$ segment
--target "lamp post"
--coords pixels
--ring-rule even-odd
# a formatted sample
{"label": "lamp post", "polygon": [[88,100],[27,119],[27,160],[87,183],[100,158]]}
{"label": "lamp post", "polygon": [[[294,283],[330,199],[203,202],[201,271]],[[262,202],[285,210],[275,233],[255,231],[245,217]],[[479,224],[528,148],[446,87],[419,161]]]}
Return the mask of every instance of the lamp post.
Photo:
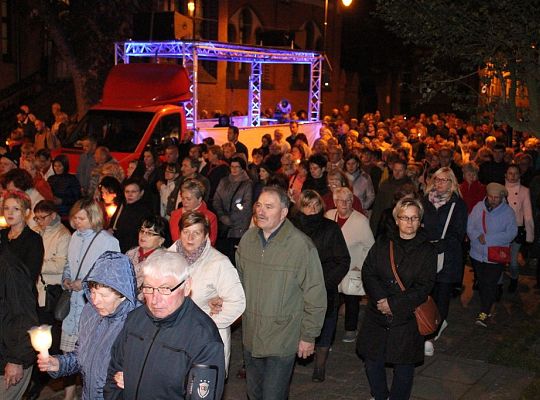
{"label": "lamp post", "polygon": [[[326,54],[326,46],[327,34],[328,18],[328,14],[329,0],[325,0],[324,17],[323,38],[323,53]],[[345,7],[349,7],[352,3],[353,0],[337,0],[336,3],[336,7],[341,1],[341,4]]]}

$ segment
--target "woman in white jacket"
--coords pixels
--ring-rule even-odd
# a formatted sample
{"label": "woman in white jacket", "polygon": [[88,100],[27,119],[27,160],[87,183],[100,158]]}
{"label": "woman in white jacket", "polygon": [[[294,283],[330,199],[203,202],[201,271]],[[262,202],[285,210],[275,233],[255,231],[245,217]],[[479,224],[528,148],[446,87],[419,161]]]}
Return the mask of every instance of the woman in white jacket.
{"label": "woman in white jacket", "polygon": [[353,198],[353,194],[350,189],[343,187],[334,190],[333,195],[334,201],[336,208],[326,212],[325,217],[337,222],[341,229],[347,245],[351,259],[349,271],[338,287],[339,291],[344,294],[345,302],[345,334],[342,340],[344,342],[354,342],[356,338],[357,332],[360,296],[366,295],[365,294],[361,278],[361,272],[364,261],[370,249],[374,242],[374,238],[370,228],[368,219],[361,213],[352,208]]}
{"label": "woman in white jacket", "polygon": [[[534,239],[534,221],[531,202],[530,192],[528,188],[520,184],[520,171],[518,165],[512,164],[507,167],[505,178],[505,186],[508,192],[507,200],[509,205],[514,211],[518,228],[518,234],[515,239],[511,242],[511,250],[510,273],[511,281],[508,290],[510,292],[515,292],[517,288],[519,274],[518,255],[521,245],[525,243],[532,243]],[[499,283],[502,284],[502,275]]]}
{"label": "woman in white jacket", "polygon": [[38,226],[38,232],[41,235],[44,247],[44,256],[40,279],[37,284],[38,294],[38,302],[40,308],[45,306],[45,285],[61,285],[63,271],[67,261],[67,257],[68,247],[71,235],[68,229],[62,224],[55,205],[51,201],[43,200],[37,203],[34,208],[34,219]]}
{"label": "woman in white jacket", "polygon": [[[37,281],[38,301],[38,318],[40,324],[48,324],[52,326],[52,330],[53,344],[50,353],[55,354],[59,353],[59,346],[61,334],[61,322],[55,320],[52,307],[55,305],[46,304],[46,295],[45,286],[57,285],[53,288],[59,293],[62,289],[61,284],[63,271],[67,261],[68,246],[71,237],[71,233],[62,223],[56,207],[53,202],[45,200],[40,200],[35,206],[33,210],[34,214],[33,218],[37,225],[37,231],[41,236],[43,242],[44,252],[43,262],[40,276]],[[41,374],[37,368],[34,368],[32,374],[32,382],[28,390],[29,398],[37,398],[48,378],[45,374]]]}
{"label": "woman in white jacket", "polygon": [[196,211],[191,211],[182,215],[180,222],[180,238],[168,249],[182,255],[190,266],[189,270],[192,281],[191,298],[197,305],[213,319],[218,328],[224,344],[225,362],[227,371],[229,362],[231,341],[230,326],[241,316],[245,308],[245,295],[237,271],[227,257],[212,247],[209,238],[209,222],[204,215]]}

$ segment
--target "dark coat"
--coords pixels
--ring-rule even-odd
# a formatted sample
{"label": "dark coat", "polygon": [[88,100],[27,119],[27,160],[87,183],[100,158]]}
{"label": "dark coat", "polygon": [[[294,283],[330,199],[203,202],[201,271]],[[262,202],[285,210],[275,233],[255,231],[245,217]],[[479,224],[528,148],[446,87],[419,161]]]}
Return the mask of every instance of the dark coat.
{"label": "dark coat", "polygon": [[[444,205],[436,209],[426,196],[422,201],[424,208],[423,224],[428,240],[434,243],[437,253],[444,253],[444,263],[443,268],[437,275],[437,282],[454,283],[461,283],[463,275],[463,267],[462,244],[466,233],[468,213],[466,204],[459,196],[454,193],[448,202]],[[456,202],[448,227],[445,238],[441,240],[443,230],[452,202]]]}
{"label": "dark coat", "polygon": [[370,226],[376,239],[378,235],[378,228],[382,213],[386,209],[393,206],[394,202],[394,195],[401,187],[403,185],[407,183],[413,183],[409,177],[405,177],[398,180],[395,179],[391,176],[390,178],[381,183],[372,207],[372,212],[370,220]]}
{"label": "dark coat", "polygon": [[3,374],[7,363],[17,364],[27,368],[35,362],[35,353],[30,343],[30,339],[27,331],[33,326],[39,325],[36,310],[37,304],[34,292],[35,283],[30,276],[27,269],[23,264],[6,246],[0,248],[0,370]]}
{"label": "dark coat", "polygon": [[62,200],[62,203],[58,207],[58,211],[61,216],[67,216],[72,206],[81,196],[81,186],[76,176],[68,173],[50,176],[47,181],[51,187],[54,196]]}
{"label": "dark coat", "polygon": [[337,302],[338,290],[338,286],[348,272],[351,260],[347,246],[341,230],[337,223],[324,217],[322,211],[321,213],[309,216],[299,212],[297,216],[293,221],[294,225],[311,238],[315,245],[321,262],[327,294],[327,315],[332,312]]}
{"label": "dark coat", "polygon": [[327,181],[327,174],[328,173],[324,172],[322,177],[318,178],[314,178],[309,174],[304,183],[302,187],[302,191],[309,189],[314,190],[319,193],[322,197],[330,191]]}
{"label": "dark coat", "polygon": [[[186,297],[180,307],[168,317],[157,319],[152,316],[146,307],[140,307],[129,314],[123,328],[112,347],[111,357],[104,394],[104,399],[185,399],[186,379],[193,364],[213,365],[218,367],[217,388],[208,398],[220,399],[223,391],[225,372],[223,344],[217,328],[213,320],[194,304],[190,298]],[[118,371],[123,371],[125,390],[119,389],[113,379],[114,375]]]}
{"label": "dark coat", "polygon": [[[39,275],[41,272],[43,262],[44,252],[43,242],[40,235],[27,226],[26,225],[21,233],[16,239],[10,240],[8,238],[9,228],[0,230],[0,249],[5,247],[9,248],[13,255],[17,257],[21,261],[23,266],[34,283],[37,283]],[[37,289],[34,288],[34,292],[37,296]]]}
{"label": "dark coat", "polygon": [[118,208],[111,219],[110,226],[113,230],[114,236],[118,239],[121,252],[124,253],[134,247],[138,246],[138,232],[144,220],[152,215],[152,208],[143,198],[131,204],[127,204],[125,203]]}
{"label": "dark coat", "polygon": [[[415,308],[425,302],[434,285],[436,270],[436,252],[421,228],[414,238],[409,240],[401,239],[396,228],[386,236],[380,236],[370,250],[362,269],[362,277],[365,290],[369,300],[363,324],[358,337],[357,346],[358,353],[364,358],[375,360],[381,357],[388,363],[418,363],[423,361],[424,355],[424,337],[419,334],[414,313]],[[389,254],[389,245],[391,239],[394,243],[394,255],[398,273],[406,289],[402,292],[392,272]],[[377,300],[387,298],[393,317],[388,317],[377,311]]]}

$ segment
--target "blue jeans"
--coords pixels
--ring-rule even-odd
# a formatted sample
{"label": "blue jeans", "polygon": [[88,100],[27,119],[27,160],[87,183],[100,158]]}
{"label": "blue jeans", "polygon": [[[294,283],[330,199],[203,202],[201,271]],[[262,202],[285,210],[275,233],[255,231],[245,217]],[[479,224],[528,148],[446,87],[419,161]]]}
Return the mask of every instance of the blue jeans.
{"label": "blue jeans", "polygon": [[415,364],[393,364],[393,373],[392,388],[388,390],[387,380],[384,359],[374,360],[364,359],[366,373],[370,386],[371,393],[375,400],[408,400],[411,394],[414,377]]}
{"label": "blue jeans", "polygon": [[289,387],[296,357],[296,354],[282,357],[274,356],[259,358],[252,357],[250,351],[244,350],[244,357],[246,372],[246,381],[248,398],[251,400],[286,400],[288,397]]}

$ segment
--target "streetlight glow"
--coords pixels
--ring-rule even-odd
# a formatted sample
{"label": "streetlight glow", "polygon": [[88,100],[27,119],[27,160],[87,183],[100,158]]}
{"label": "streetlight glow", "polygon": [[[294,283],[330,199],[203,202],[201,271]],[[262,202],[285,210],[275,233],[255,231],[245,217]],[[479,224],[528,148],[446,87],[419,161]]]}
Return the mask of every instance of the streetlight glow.
{"label": "streetlight glow", "polygon": [[194,0],[190,0],[187,5],[188,11],[190,16],[193,17],[195,9],[195,2]]}
{"label": "streetlight glow", "polygon": [[343,0],[341,1],[343,5],[343,6],[348,7],[352,4],[352,0]]}

